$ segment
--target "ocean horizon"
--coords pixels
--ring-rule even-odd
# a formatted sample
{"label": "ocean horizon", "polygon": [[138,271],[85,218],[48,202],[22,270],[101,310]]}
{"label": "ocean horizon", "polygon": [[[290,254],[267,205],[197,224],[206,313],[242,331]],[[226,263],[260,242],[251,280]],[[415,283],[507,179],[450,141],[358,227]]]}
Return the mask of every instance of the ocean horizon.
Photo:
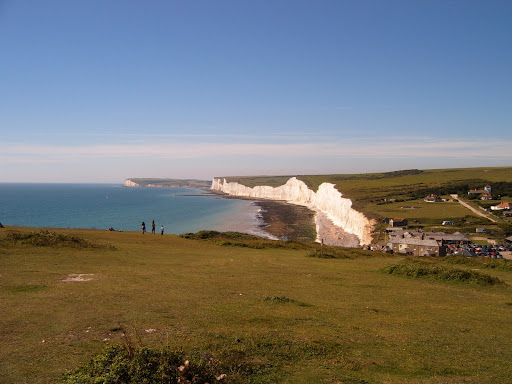
{"label": "ocean horizon", "polygon": [[263,236],[268,236],[260,227],[261,223],[260,209],[252,200],[238,199],[227,199],[203,189],[126,187],[121,184],[32,183],[0,183],[0,222],[5,226],[38,227],[51,228],[99,229],[106,230],[110,228],[125,231],[141,231],[141,222],[145,222],[147,231],[151,232],[151,221],[155,221],[157,234],[163,224],[165,233],[179,234],[203,230],[238,231]]}

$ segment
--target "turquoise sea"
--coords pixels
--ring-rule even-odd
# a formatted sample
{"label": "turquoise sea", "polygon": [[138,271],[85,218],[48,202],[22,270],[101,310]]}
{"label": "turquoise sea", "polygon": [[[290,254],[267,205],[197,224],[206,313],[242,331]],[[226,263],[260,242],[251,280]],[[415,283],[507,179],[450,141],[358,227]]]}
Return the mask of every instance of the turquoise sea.
{"label": "turquoise sea", "polygon": [[146,224],[146,229],[151,232],[151,220],[155,221],[157,233],[164,224],[165,233],[178,234],[208,229],[222,231],[235,230],[249,233],[265,235],[259,228],[260,220],[258,213],[259,207],[249,200],[226,199],[200,189],[162,188],[131,188],[113,184],[42,184],[20,183],[0,183],[0,222],[5,226],[47,227],[58,228],[82,228],[105,229],[112,227],[117,230],[130,231],[139,231],[143,220]]}

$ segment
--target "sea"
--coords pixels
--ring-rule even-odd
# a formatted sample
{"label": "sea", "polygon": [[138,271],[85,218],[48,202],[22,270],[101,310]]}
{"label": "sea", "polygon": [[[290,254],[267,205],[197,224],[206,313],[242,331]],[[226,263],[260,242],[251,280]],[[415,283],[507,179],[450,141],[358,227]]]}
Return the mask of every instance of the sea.
{"label": "sea", "polygon": [[251,200],[225,198],[202,189],[126,187],[119,184],[49,184],[27,183],[0,183],[0,223],[6,226],[100,229],[105,230],[110,228],[123,231],[140,231],[141,223],[145,221],[147,231],[151,231],[151,221],[155,221],[157,234],[163,224],[165,233],[180,234],[203,230],[236,231],[269,237],[261,228],[260,208]]}

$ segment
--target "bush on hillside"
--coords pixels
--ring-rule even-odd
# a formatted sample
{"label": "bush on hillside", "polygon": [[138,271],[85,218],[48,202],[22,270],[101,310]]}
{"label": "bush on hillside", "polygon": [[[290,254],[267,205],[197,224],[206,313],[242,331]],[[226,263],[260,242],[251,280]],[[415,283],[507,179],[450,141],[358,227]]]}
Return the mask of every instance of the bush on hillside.
{"label": "bush on hillside", "polygon": [[127,346],[115,345],[106,348],[103,352],[87,363],[73,372],[66,374],[62,384],[188,384],[218,383],[225,379],[226,375],[221,373],[220,363],[216,360],[210,359],[196,363],[192,363],[184,358],[183,353],[173,351],[168,348],[162,348],[156,351],[145,347],[134,349]]}
{"label": "bush on hillside", "polygon": [[196,240],[208,240],[215,241],[216,244],[222,246],[232,246],[259,249],[278,248],[291,249],[307,249],[314,245],[308,245],[304,243],[293,241],[275,240],[271,240],[253,235],[243,233],[235,232],[200,231],[196,233],[188,233],[180,235],[181,238]]}
{"label": "bush on hillside", "polygon": [[443,262],[450,264],[455,264],[466,265],[483,268],[493,269],[497,269],[512,272],[512,261],[505,259],[500,259],[478,258],[472,258],[460,255],[449,255],[442,258]]}
{"label": "bush on hillside", "polygon": [[115,249],[115,247],[111,245],[96,244],[86,239],[79,237],[61,234],[52,231],[42,230],[39,232],[30,232],[26,233],[14,232],[9,232],[6,236],[4,241],[21,244],[46,247],[55,247],[60,246],[78,248],[102,248]]}
{"label": "bush on hillside", "polygon": [[363,256],[367,257],[374,256],[380,256],[385,254],[378,252],[372,252],[361,249],[353,248],[333,247],[325,246],[322,248],[318,248],[311,251],[308,255],[308,257],[313,257],[327,259],[354,259]]}
{"label": "bush on hillside", "polygon": [[428,278],[440,281],[471,283],[488,286],[497,285],[505,285],[505,283],[499,279],[476,271],[451,268],[424,262],[407,262],[400,264],[396,264],[383,268],[381,271],[385,273],[414,278]]}

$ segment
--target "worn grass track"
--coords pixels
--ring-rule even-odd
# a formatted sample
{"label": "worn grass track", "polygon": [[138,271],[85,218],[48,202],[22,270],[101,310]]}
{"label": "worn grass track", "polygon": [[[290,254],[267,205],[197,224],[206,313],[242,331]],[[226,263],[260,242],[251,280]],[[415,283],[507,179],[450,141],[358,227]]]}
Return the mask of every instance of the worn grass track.
{"label": "worn grass track", "polygon": [[[2,241],[11,227],[0,231],[0,383],[54,383],[59,381],[63,372],[73,369],[92,358],[108,344],[123,343],[119,326],[129,329],[132,338],[149,347],[167,345],[198,357],[211,354],[229,366],[228,378],[235,383],[498,383],[510,381],[512,352],[512,273],[506,269],[490,268],[481,271],[501,280],[509,285],[487,287],[471,284],[402,278],[379,272],[384,267],[402,262],[402,258],[348,249],[350,257],[330,259],[310,257],[311,249],[262,249],[219,245],[215,242],[130,232],[113,232],[89,230],[54,230],[58,233],[84,239],[95,244],[110,244],[104,248],[46,247]],[[93,275],[91,281],[63,282],[71,274]],[[36,229],[17,228],[18,232],[30,232]],[[475,268],[461,263],[458,268]]]}

